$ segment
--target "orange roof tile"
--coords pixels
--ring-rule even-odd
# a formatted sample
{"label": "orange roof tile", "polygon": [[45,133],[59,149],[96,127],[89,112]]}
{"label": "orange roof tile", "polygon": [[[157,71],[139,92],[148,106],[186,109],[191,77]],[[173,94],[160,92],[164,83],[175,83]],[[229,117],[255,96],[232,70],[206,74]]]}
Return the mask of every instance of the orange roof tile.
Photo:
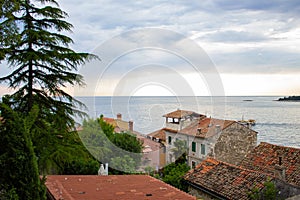
{"label": "orange roof tile", "polygon": [[196,199],[196,198],[169,185],[159,180],[147,175],[111,175],[107,176],[87,175],[49,175],[47,178],[46,184],[48,191],[55,199],[74,200],[79,200],[83,199],[87,200],[102,199],[117,199],[115,200],[124,199],[122,200],[143,199],[148,200],[153,199],[157,200],[162,199],[174,199],[183,200]]}
{"label": "orange roof tile", "polygon": [[112,125],[113,127],[114,125],[115,131],[116,132],[118,133],[124,131],[129,131],[129,122],[121,120],[122,119],[117,119],[105,117],[103,117],[103,121],[105,121],[107,123]]}
{"label": "orange roof tile", "polygon": [[165,130],[164,129],[160,129],[160,130],[155,131],[147,135],[148,136],[155,137],[153,138],[158,138],[163,141],[165,142],[166,141]]}
{"label": "orange roof tile", "polygon": [[189,171],[183,178],[190,184],[196,185],[210,191],[215,194],[226,199],[239,200],[244,200],[248,199],[248,194],[252,190],[254,186],[262,188],[265,181],[269,181],[273,179],[273,177],[266,174],[261,173],[251,170],[246,169],[233,165],[213,159],[214,158],[207,158],[194,169]]}
{"label": "orange roof tile", "polygon": [[[219,126],[221,131],[222,130],[223,130],[229,126],[234,123],[237,123],[234,121],[228,120],[224,120],[212,118],[203,118],[205,119],[200,119],[200,120],[194,123],[193,123],[180,131],[180,133],[181,133],[198,137],[207,138],[212,136],[216,134],[216,127]],[[198,132],[200,129],[202,133],[198,134]]]}
{"label": "orange roof tile", "polygon": [[105,121],[105,122],[114,126],[116,126],[117,125],[115,119],[113,118],[103,117],[103,121]]}
{"label": "orange roof tile", "polygon": [[181,110],[177,110],[170,113],[166,113],[168,114],[163,115],[163,117],[174,118],[179,118],[177,119],[181,118],[191,115],[200,117],[201,116],[205,116],[200,114],[199,114],[192,111]]}
{"label": "orange roof tile", "polygon": [[248,154],[246,156],[242,161],[240,165],[244,167],[249,169],[261,171],[265,173],[274,174],[275,166],[279,164],[279,157],[283,158],[282,159],[282,164],[286,169],[286,181],[291,184],[298,186],[300,186],[300,149],[296,148],[281,146],[268,143],[262,142]]}

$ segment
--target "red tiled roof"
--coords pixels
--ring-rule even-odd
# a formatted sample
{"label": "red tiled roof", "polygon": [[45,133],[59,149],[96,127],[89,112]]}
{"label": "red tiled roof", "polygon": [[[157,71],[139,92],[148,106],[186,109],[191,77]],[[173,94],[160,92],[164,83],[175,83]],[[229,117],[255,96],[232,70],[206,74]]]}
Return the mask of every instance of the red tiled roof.
{"label": "red tiled roof", "polygon": [[279,165],[279,157],[283,158],[282,159],[282,164],[286,169],[286,182],[300,187],[300,149],[289,147],[282,146],[271,144],[264,142],[262,142],[248,154],[246,156],[242,161],[240,165],[244,167],[249,169],[261,171],[267,173],[274,174],[275,169],[275,165]]}
{"label": "red tiled roof", "polygon": [[114,126],[114,131],[118,133],[122,132],[123,131],[129,131],[129,122],[125,121],[124,121],[121,119],[117,119],[105,117],[103,117],[103,121],[104,121],[109,124],[113,126]]}
{"label": "red tiled roof", "polygon": [[[180,131],[180,133],[181,133],[198,137],[207,138],[212,136],[216,134],[216,126],[220,126],[220,130],[223,130],[232,124],[236,122],[234,121],[228,120],[224,120],[212,118],[205,118],[203,119],[198,121],[194,123],[193,123]],[[199,130],[200,129],[201,129],[201,133],[199,134],[197,134]]]}
{"label": "red tiled roof", "polygon": [[160,130],[155,131],[147,135],[155,138],[159,138],[159,139],[165,142],[166,141],[165,130],[164,129],[160,129]]}
{"label": "red tiled roof", "polygon": [[168,114],[163,115],[163,117],[174,118],[179,118],[177,119],[182,118],[190,115],[199,116],[197,117],[204,116],[204,115],[199,114],[192,111],[181,110],[177,110],[170,113],[166,113]]}
{"label": "red tiled roof", "polygon": [[103,117],[103,121],[105,121],[105,122],[114,126],[116,126],[117,125],[115,119],[113,118]]}
{"label": "red tiled roof", "polygon": [[244,200],[248,199],[248,194],[252,191],[253,187],[263,188],[264,181],[271,181],[274,177],[268,175],[251,170],[246,169],[210,158],[208,158],[191,170],[183,177],[189,184],[193,184],[199,187],[209,191],[222,197],[227,199],[238,200]]}
{"label": "red tiled roof", "polygon": [[80,200],[111,199],[116,200],[148,199],[158,200],[161,199],[178,199],[187,200],[196,198],[169,185],[159,180],[147,175],[111,175],[107,176],[87,175],[49,175],[47,178],[46,185],[48,190],[55,199],[74,200]]}

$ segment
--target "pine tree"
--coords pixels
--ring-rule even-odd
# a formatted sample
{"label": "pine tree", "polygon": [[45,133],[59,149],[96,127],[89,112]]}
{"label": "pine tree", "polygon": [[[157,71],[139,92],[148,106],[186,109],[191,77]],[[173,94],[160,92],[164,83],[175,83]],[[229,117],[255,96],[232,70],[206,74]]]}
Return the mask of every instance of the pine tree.
{"label": "pine tree", "polygon": [[[81,64],[98,57],[88,53],[77,53],[68,46],[73,42],[71,38],[62,33],[66,31],[71,31],[72,25],[64,20],[68,14],[60,9],[58,3],[54,0],[1,0],[2,6],[0,16],[0,58],[4,59],[13,70],[10,74],[4,77],[0,78],[0,81],[7,82],[9,87],[15,89],[15,93],[11,95],[10,102],[11,106],[16,110],[27,113],[30,111],[34,104],[39,105],[41,112],[50,110],[53,115],[65,119],[68,125],[72,125],[74,115],[79,115],[83,114],[78,108],[84,105],[62,89],[68,85],[84,85],[83,77],[75,72]],[[40,117],[44,117],[48,113],[42,113]]]}
{"label": "pine tree", "polygon": [[30,130],[38,113],[37,107],[33,107],[32,112],[30,112],[28,116],[21,115],[20,113],[14,111],[2,102],[0,105],[0,109],[3,119],[0,123],[0,169],[0,199],[33,199],[37,200],[41,199],[45,199],[46,195],[45,185],[41,181],[39,176],[37,162],[30,136]]}

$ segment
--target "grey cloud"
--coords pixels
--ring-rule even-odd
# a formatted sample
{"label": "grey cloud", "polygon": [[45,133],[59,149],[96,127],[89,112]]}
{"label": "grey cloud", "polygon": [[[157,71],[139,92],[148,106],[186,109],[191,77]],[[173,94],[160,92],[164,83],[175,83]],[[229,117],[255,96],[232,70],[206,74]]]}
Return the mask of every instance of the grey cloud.
{"label": "grey cloud", "polygon": [[267,37],[262,34],[258,33],[242,31],[234,31],[230,30],[228,31],[219,31],[215,33],[205,35],[203,38],[209,40],[207,41],[218,42],[228,43],[245,42],[259,42],[269,40],[271,39]]}
{"label": "grey cloud", "polygon": [[[268,0],[252,1],[214,0],[192,1],[129,1],[89,0],[85,1],[73,0],[61,0],[60,4],[70,15],[70,20],[75,26],[73,38],[75,42],[75,49],[91,50],[112,37],[116,35],[133,29],[147,27],[162,27],[182,33],[187,35],[193,32],[203,33],[197,41],[201,44],[201,42],[205,42],[209,44],[213,47],[215,43],[226,43],[226,45],[234,45],[252,43],[263,44],[263,48],[269,48],[267,52],[261,55],[269,55],[262,60],[258,56],[260,52],[259,48],[250,51],[246,50],[242,50],[242,52],[228,53],[225,46],[218,54],[213,51],[211,56],[216,63],[226,71],[230,70],[245,73],[249,71],[267,72],[274,73],[282,71],[281,66],[285,67],[284,71],[296,71],[299,58],[297,52],[288,52],[285,42],[290,46],[290,31],[293,31],[300,26],[299,13],[299,0],[282,1],[276,0],[272,1]],[[171,43],[175,40],[161,36],[158,33],[156,42],[166,45]],[[169,63],[176,68],[181,69],[181,63],[165,59],[157,58],[156,62]],[[134,42],[127,38],[123,38],[126,42],[120,42],[119,47],[130,45]],[[99,53],[101,58],[115,49],[103,49]],[[271,43],[279,40],[283,43],[281,48],[278,44],[273,50]],[[123,60],[124,66],[133,64],[130,60]],[[272,71],[266,66],[272,66]]]}
{"label": "grey cloud", "polygon": [[300,73],[300,69],[299,65],[300,55],[298,52],[290,52],[268,49],[257,49],[235,53],[227,53],[210,55],[216,65],[216,66],[221,73],[249,73],[272,74],[298,73]]}

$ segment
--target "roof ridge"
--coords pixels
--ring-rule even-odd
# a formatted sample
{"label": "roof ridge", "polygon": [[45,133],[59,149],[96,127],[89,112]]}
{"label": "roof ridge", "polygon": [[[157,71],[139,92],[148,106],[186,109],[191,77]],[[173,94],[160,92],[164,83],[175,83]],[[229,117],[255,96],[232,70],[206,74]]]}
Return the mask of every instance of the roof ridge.
{"label": "roof ridge", "polygon": [[274,144],[262,141],[263,142],[259,142],[261,143],[257,146],[258,148],[261,144],[270,146],[274,146],[279,147],[285,149],[292,149],[300,151],[300,148],[286,146],[282,145]]}

